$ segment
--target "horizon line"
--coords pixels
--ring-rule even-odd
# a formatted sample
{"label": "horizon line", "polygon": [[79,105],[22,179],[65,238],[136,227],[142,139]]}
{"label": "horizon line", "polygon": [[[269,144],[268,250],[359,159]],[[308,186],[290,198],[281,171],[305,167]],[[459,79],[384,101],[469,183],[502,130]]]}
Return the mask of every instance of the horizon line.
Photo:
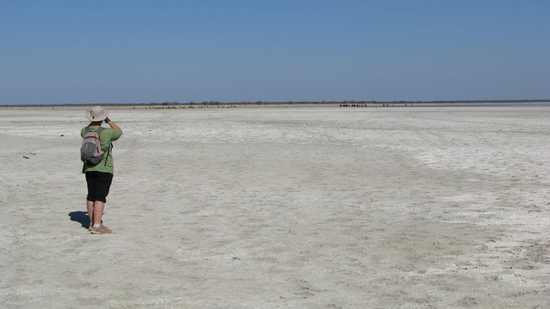
{"label": "horizon line", "polygon": [[141,102],[134,102],[116,103],[112,102],[78,103],[58,103],[60,104],[40,103],[4,104],[0,103],[0,106],[6,107],[29,106],[42,106],[46,107],[57,106],[78,106],[101,105],[113,106],[124,105],[259,105],[302,104],[369,104],[397,104],[422,103],[426,104],[443,103],[529,103],[541,103],[550,102],[550,99],[522,99],[520,100],[395,100],[389,101],[367,100],[353,100],[331,101],[321,100],[323,101],[301,101],[242,101],[234,102],[228,101],[224,102],[218,101],[210,101],[196,102],[192,101],[188,102],[171,101],[159,102],[151,102],[147,103]]}

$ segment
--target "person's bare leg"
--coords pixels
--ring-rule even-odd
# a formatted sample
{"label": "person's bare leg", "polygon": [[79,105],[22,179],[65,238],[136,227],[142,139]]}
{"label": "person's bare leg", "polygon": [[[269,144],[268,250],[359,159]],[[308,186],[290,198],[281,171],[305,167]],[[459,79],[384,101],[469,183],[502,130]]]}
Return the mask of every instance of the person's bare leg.
{"label": "person's bare leg", "polygon": [[106,203],[98,201],[94,201],[93,212],[93,221],[94,219],[93,225],[91,229],[92,234],[100,234],[111,233],[112,231],[106,227],[102,225],[102,217],[104,209],[105,204]]}
{"label": "person's bare leg", "polygon": [[92,201],[87,201],[87,210],[90,222],[90,226],[93,225],[93,216],[94,202]]}
{"label": "person's bare leg", "polygon": [[94,226],[96,226],[101,225],[103,212],[104,212],[104,205],[106,204],[100,201],[95,201],[93,204],[93,222]]}

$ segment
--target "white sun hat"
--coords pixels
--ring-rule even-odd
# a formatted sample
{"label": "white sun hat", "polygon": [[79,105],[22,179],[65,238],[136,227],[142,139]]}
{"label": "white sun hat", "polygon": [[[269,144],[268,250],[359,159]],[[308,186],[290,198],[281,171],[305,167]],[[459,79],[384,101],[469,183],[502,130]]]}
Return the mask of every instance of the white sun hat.
{"label": "white sun hat", "polygon": [[93,122],[96,122],[103,121],[107,118],[108,112],[102,107],[100,106],[96,106],[92,108],[88,110],[87,110],[85,115],[87,119]]}

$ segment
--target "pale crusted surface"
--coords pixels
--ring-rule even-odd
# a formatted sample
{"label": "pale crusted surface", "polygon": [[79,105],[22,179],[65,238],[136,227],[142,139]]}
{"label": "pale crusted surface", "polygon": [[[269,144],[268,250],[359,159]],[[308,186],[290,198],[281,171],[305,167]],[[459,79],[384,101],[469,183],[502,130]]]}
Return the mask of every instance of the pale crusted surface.
{"label": "pale crusted surface", "polygon": [[347,109],[335,107],[256,108],[174,110],[112,110],[110,116],[125,132],[114,148],[116,174],[104,219],[115,235],[91,235],[78,221],[85,217],[85,183],[78,156],[84,111],[66,110],[0,110],[1,164],[0,211],[0,306],[4,308],[134,308],[139,307],[228,308],[544,308],[550,305],[550,183],[549,107],[404,107]]}

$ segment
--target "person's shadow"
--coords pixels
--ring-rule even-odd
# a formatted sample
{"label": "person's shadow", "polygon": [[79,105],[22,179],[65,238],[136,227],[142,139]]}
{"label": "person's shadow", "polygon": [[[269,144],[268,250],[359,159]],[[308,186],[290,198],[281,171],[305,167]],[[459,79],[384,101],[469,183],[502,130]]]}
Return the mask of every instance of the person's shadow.
{"label": "person's shadow", "polygon": [[84,228],[88,229],[90,224],[90,220],[87,212],[83,211],[73,211],[68,214],[72,222],[73,221],[80,223],[82,228]]}

